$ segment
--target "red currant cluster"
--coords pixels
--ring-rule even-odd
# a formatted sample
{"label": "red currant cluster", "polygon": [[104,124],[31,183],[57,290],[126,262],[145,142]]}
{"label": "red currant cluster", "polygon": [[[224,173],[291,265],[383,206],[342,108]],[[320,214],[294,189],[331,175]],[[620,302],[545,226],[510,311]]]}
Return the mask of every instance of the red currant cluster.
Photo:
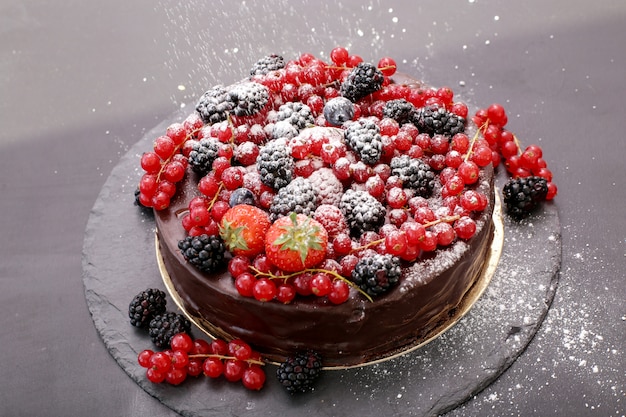
{"label": "red currant cluster", "polygon": [[168,207],[171,199],[176,191],[176,183],[180,182],[185,175],[188,163],[187,158],[182,151],[188,139],[192,137],[204,124],[197,114],[190,114],[183,123],[174,123],[167,127],[165,134],[156,138],[153,145],[153,151],[144,153],[141,158],[140,163],[145,173],[139,181],[139,202],[146,207],[152,207],[160,211]]}
{"label": "red currant cluster", "polygon": [[231,382],[241,381],[245,388],[252,390],[261,390],[267,378],[262,367],[265,363],[258,352],[252,350],[250,346],[240,339],[233,340],[228,343],[220,339],[216,339],[210,342],[200,339],[193,340],[187,333],[180,333],[173,336],[170,343],[171,349],[157,352],[147,349],[139,353],[138,362],[142,367],[147,368],[146,375],[148,380],[154,383],[166,382],[173,385],[178,385],[185,381],[188,376],[196,377],[202,374],[211,378],[217,378],[223,375],[225,379]]}
{"label": "red currant cluster", "polygon": [[296,296],[306,297],[310,296],[325,297],[331,304],[340,304],[346,302],[350,294],[350,289],[355,286],[346,278],[350,276],[352,270],[347,270],[334,259],[325,259],[318,267],[289,274],[284,273],[278,270],[269,262],[265,253],[255,257],[252,261],[244,256],[235,256],[229,261],[228,269],[234,280],[235,286],[239,294],[245,297],[252,297],[263,302],[274,300],[287,304],[291,303]]}
{"label": "red currant cluster", "polygon": [[533,144],[523,149],[517,137],[510,131],[505,128],[508,120],[504,107],[499,104],[493,104],[487,108],[478,110],[473,119],[476,125],[479,126],[485,140],[494,154],[493,162],[496,167],[502,159],[507,170],[513,178],[522,178],[535,176],[544,178],[548,184],[548,192],[545,200],[551,200],[557,195],[557,187],[552,181],[552,172],[547,168],[547,164],[543,157],[543,153],[540,146]]}

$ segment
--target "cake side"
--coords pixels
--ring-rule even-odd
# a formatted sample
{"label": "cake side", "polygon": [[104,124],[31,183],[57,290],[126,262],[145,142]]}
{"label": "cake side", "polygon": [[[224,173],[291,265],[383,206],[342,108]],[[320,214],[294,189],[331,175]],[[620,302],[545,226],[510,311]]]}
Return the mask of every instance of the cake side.
{"label": "cake side", "polygon": [[398,286],[386,294],[371,301],[352,289],[348,302],[334,306],[324,297],[298,297],[289,304],[274,302],[260,302],[252,298],[242,297],[235,288],[232,277],[226,270],[210,274],[202,273],[186,262],[177,246],[179,240],[184,239],[185,231],[180,225],[180,216],[186,212],[189,200],[197,194],[193,174],[185,180],[179,192],[168,209],[156,212],[156,220],[160,251],[174,288],[188,313],[211,324],[208,332],[227,338],[243,338],[270,360],[280,361],[298,351],[311,348],[323,355],[326,366],[353,366],[387,357],[417,344],[426,338],[431,330],[451,319],[454,310],[481,274],[493,235],[492,213],[494,205],[493,170],[489,166],[482,171],[478,189],[490,197],[488,206],[476,220],[477,230],[473,237],[466,241],[458,240],[447,248],[440,249],[412,264],[403,266],[403,276]]}

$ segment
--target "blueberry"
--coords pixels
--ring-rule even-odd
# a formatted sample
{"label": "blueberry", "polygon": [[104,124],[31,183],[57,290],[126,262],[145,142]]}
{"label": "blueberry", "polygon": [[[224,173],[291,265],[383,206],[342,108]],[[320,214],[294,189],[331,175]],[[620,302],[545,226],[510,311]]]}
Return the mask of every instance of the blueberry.
{"label": "blueberry", "polygon": [[242,204],[255,205],[254,193],[250,190],[242,187],[234,190],[231,194],[229,201],[229,205],[232,207]]}
{"label": "blueberry", "polygon": [[351,101],[344,97],[336,97],[329,100],[325,105],[323,111],[324,117],[331,125],[340,126],[345,122],[351,120],[354,116],[355,112],[354,105]]}

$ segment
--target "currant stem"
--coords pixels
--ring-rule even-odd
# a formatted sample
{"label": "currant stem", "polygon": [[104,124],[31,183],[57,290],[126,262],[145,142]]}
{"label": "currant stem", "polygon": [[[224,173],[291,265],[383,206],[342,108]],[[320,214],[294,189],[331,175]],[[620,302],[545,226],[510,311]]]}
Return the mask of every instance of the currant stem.
{"label": "currant stem", "polygon": [[310,268],[295,272],[285,275],[276,275],[270,272],[263,272],[252,266],[249,266],[250,269],[255,272],[255,275],[272,279],[279,279],[286,280],[290,278],[301,274],[306,272],[311,273],[326,273],[336,278],[345,282],[360,293],[365,297],[371,302],[374,300],[370,296],[354,283],[343,276],[334,271],[330,270],[315,268]]}
{"label": "currant stem", "polygon": [[224,187],[224,186],[223,182],[220,182],[219,185],[217,192],[215,194],[209,203],[209,204],[207,207],[207,211],[209,211],[212,209],[220,194],[220,193]]}
{"label": "currant stem", "polygon": [[476,142],[478,138],[481,131],[485,131],[489,124],[489,121],[487,120],[478,128],[470,142],[470,146],[464,158],[464,161],[468,161],[472,153],[474,145]]}
{"label": "currant stem", "polygon": [[433,221],[423,224],[424,227],[427,228],[443,222],[450,223],[451,223],[457,220],[462,216],[458,215],[455,215],[453,216],[449,216],[443,217]]}
{"label": "currant stem", "polygon": [[520,155],[521,155],[522,151],[521,146],[521,144],[519,140],[515,134],[513,134],[513,138],[515,145],[516,143],[517,151],[518,151],[517,154]]}
{"label": "currant stem", "polygon": [[[188,356],[191,359],[200,359],[215,358],[223,360],[227,360],[232,359],[236,360],[237,358],[236,357],[216,354],[193,354]],[[264,366],[266,362],[254,359],[247,359],[243,361],[249,364],[253,364],[263,366]]]}
{"label": "currant stem", "polygon": [[174,148],[174,151],[162,163],[156,178],[156,181],[159,182],[162,174],[167,163],[171,161],[171,160],[180,150],[188,140],[198,132],[200,131],[200,128],[197,128],[186,135],[184,140]]}

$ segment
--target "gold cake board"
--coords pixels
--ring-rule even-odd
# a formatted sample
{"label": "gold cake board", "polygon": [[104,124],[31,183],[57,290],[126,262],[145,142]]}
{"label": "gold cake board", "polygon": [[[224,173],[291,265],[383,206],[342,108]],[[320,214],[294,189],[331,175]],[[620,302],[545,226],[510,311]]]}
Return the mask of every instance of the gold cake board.
{"label": "gold cake board", "polygon": [[[455,308],[454,313],[449,319],[432,329],[426,336],[419,339],[399,351],[387,355],[378,359],[355,365],[324,367],[325,370],[341,370],[372,365],[393,359],[425,346],[446,332],[462,319],[471,309],[485,291],[496,271],[501,256],[504,243],[504,228],[500,196],[496,193],[496,199],[493,214],[494,234],[492,243],[487,255],[484,267],[481,274],[474,284],[462,299],[460,304]],[[155,232],[155,249],[158,267],[164,284],[174,302],[183,313],[195,326],[212,339],[220,337],[227,340],[234,338],[215,326],[202,317],[193,314],[187,311],[181,298],[175,289],[164,263],[159,246],[158,237]]]}

